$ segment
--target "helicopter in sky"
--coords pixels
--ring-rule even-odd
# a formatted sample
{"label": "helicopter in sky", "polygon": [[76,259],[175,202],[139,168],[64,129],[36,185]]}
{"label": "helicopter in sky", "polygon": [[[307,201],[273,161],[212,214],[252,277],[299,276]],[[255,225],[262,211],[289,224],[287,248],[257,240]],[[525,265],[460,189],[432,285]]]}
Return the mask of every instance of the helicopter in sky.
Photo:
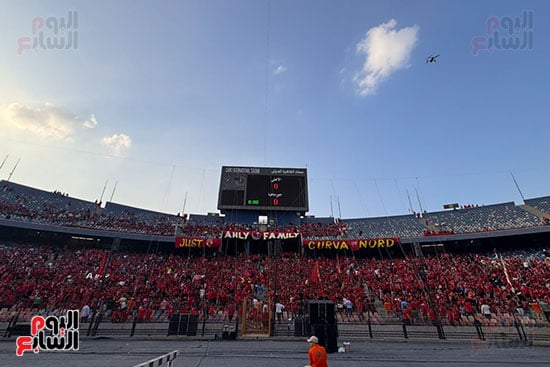
{"label": "helicopter in sky", "polygon": [[426,58],[426,63],[434,63],[436,62],[438,57],[439,57],[439,54],[435,55],[431,55]]}

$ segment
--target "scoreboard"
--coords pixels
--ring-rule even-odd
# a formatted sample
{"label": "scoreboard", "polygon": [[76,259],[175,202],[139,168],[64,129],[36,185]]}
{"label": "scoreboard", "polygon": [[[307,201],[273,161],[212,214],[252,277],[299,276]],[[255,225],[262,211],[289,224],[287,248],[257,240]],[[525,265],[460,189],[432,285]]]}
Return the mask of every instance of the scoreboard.
{"label": "scoreboard", "polygon": [[303,168],[279,168],[222,166],[218,203],[218,210],[243,210],[296,211],[304,213],[308,211],[307,176],[307,170]]}

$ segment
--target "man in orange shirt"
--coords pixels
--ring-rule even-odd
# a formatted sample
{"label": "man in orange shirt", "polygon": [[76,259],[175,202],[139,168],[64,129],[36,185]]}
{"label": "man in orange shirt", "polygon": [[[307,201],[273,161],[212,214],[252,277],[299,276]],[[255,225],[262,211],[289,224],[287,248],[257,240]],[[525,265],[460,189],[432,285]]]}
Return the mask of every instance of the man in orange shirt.
{"label": "man in orange shirt", "polygon": [[328,367],[327,360],[327,354],[326,349],[322,346],[318,344],[320,342],[316,336],[312,336],[306,341],[309,343],[310,347],[308,354],[309,361],[311,367]]}

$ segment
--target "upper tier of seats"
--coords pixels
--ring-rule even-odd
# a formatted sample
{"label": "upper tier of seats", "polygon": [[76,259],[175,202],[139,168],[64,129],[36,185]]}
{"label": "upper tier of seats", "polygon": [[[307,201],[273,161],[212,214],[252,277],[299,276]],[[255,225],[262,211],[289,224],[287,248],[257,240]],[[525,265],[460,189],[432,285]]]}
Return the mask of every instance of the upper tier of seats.
{"label": "upper tier of seats", "polygon": [[[66,194],[59,192],[49,192],[2,180],[0,184],[0,214],[2,218],[49,224],[155,235],[174,236],[174,226],[188,224],[186,234],[206,236],[219,236],[224,229],[235,228],[236,223],[225,223],[223,216],[199,215],[182,216],[152,211],[110,202],[103,207],[100,202],[91,202],[70,197]],[[550,196],[525,200],[526,206],[517,206],[512,202],[483,206],[474,206],[444,211],[372,218],[338,219],[330,217],[304,217],[298,229],[304,238],[370,238],[385,237],[416,238],[428,235],[470,233],[486,231],[518,229],[546,225],[548,221],[544,215],[550,213]],[[288,229],[287,225],[281,226],[269,226],[269,229],[283,231]],[[530,206],[534,210],[527,210]]]}

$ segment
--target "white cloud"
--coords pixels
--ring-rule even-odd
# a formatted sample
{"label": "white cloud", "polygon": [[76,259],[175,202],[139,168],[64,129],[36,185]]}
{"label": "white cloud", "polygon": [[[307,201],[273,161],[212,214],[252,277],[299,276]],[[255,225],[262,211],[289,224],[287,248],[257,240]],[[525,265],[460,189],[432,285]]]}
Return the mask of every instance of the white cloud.
{"label": "white cloud", "polygon": [[27,106],[17,103],[0,105],[0,122],[10,127],[32,133],[37,135],[64,140],[69,140],[74,132],[74,120],[76,116],[49,103],[45,103],[42,107],[35,107]]}
{"label": "white cloud", "polygon": [[396,19],[391,20],[376,27],[369,29],[365,36],[356,46],[356,53],[366,56],[361,70],[354,74],[354,81],[357,87],[357,93],[362,96],[370,95],[375,93],[379,84],[397,70],[408,67],[408,62],[411,54],[417,42],[419,27],[416,25],[399,29],[396,29],[397,23]]}
{"label": "white cloud", "polygon": [[97,122],[96,118],[94,114],[91,114],[89,118],[83,122],[83,125],[87,128],[93,129],[94,128],[97,126]]}
{"label": "white cloud", "polygon": [[278,75],[286,71],[288,69],[282,65],[279,65],[278,67],[274,69],[273,73],[274,75]]}
{"label": "white cloud", "polygon": [[110,148],[116,153],[121,153],[122,151],[130,148],[132,143],[131,139],[128,135],[124,134],[113,134],[115,135],[103,137],[101,141],[102,144]]}
{"label": "white cloud", "polygon": [[24,105],[19,103],[12,103],[0,105],[0,124],[4,124],[9,128],[20,130],[44,137],[62,140],[71,141],[75,131],[75,126],[82,125],[89,127],[95,127],[97,121],[94,115],[91,115],[89,120],[84,120],[77,115],[67,110],[49,103],[37,107]]}

